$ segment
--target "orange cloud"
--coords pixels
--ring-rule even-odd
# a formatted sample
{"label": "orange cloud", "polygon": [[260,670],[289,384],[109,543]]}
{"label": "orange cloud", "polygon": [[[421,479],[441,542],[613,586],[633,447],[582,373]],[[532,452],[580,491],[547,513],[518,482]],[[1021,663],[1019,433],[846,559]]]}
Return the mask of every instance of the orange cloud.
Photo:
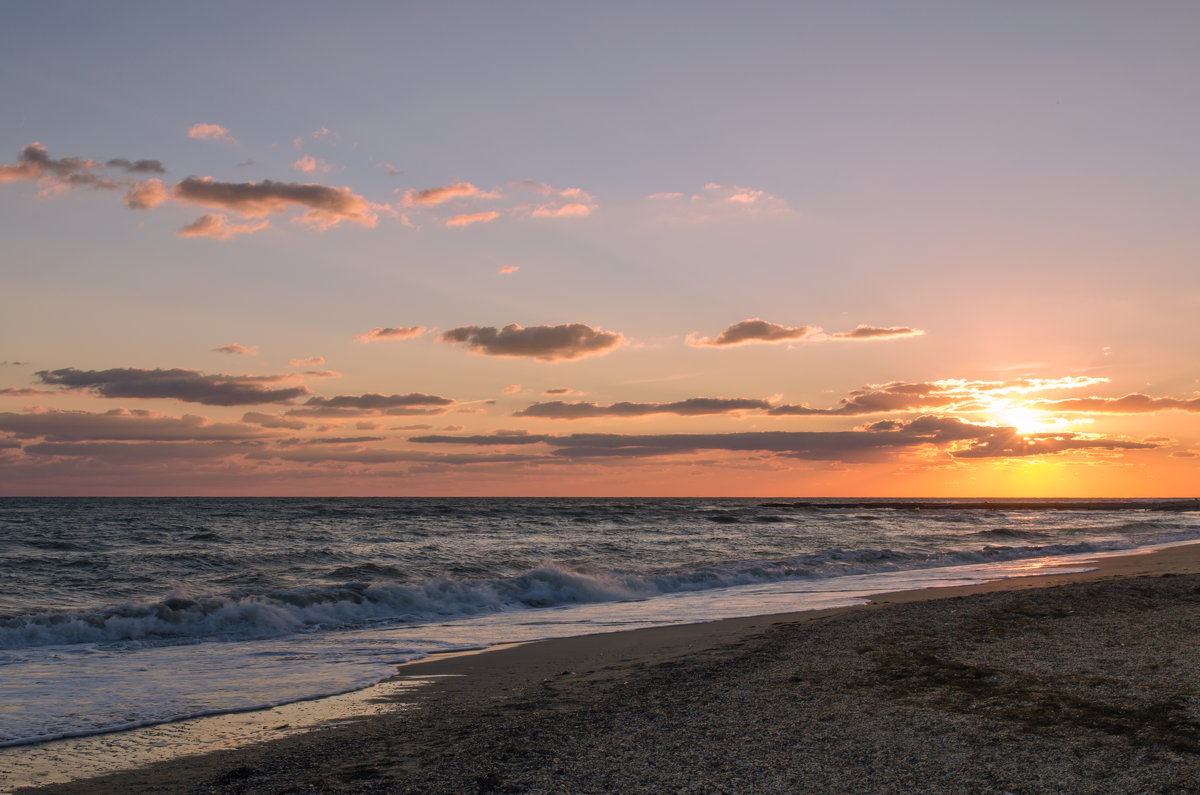
{"label": "orange cloud", "polygon": [[529,357],[544,361],[570,360],[588,356],[606,354],[621,344],[625,339],[622,334],[593,329],[582,323],[524,328],[517,324],[511,324],[499,330],[493,327],[463,326],[444,332],[441,338],[443,342],[466,344],[472,352],[491,356],[510,357]]}
{"label": "orange cloud", "polygon": [[192,126],[189,130],[187,134],[190,139],[214,141],[222,141],[236,144],[237,142],[231,135],[229,129],[220,125],[204,123],[199,123]]}
{"label": "orange cloud", "polygon": [[332,166],[322,160],[309,155],[305,155],[291,164],[291,169],[307,173],[312,173],[316,172],[327,173],[332,169]]}
{"label": "orange cloud", "polygon": [[246,347],[235,342],[214,348],[212,352],[218,352],[236,355],[254,356],[258,356],[258,346],[254,346]]}
{"label": "orange cloud", "polygon": [[92,173],[100,165],[96,161],[73,157],[54,159],[49,156],[45,147],[36,141],[22,148],[15,165],[0,165],[0,182],[10,182],[26,180],[39,180],[41,187],[40,196],[45,197],[77,187],[89,187],[95,189],[116,189],[120,185],[111,179]]}
{"label": "orange cloud", "polygon": [[286,211],[291,205],[308,209],[299,219],[317,228],[329,228],[347,219],[368,227],[375,227],[378,207],[345,187],[337,188],[315,183],[285,183],[272,181],[236,183],[218,182],[209,177],[188,177],[174,186],[173,195],[178,200],[218,209],[235,211],[246,217],[260,217]]}
{"label": "orange cloud", "polygon": [[355,336],[353,341],[359,343],[366,343],[381,340],[387,340],[410,339],[421,335],[426,331],[426,327],[422,326],[412,327],[377,327],[367,332],[361,333]]}
{"label": "orange cloud", "polygon": [[493,211],[475,213],[458,215],[446,221],[445,224],[448,227],[465,227],[477,223],[488,223],[499,217],[499,213]]}
{"label": "orange cloud", "polygon": [[687,339],[688,344],[694,346],[727,346],[757,343],[775,343],[799,340],[811,335],[820,330],[811,326],[789,327],[769,322],[756,318],[739,321],[725,329],[714,339],[691,334]]}
{"label": "orange cloud", "polygon": [[531,214],[534,217],[552,218],[575,217],[581,217],[590,215],[591,209],[586,205],[579,203],[571,203],[560,206],[544,205],[534,210]]}
{"label": "orange cloud", "polygon": [[1053,411],[1086,412],[1121,414],[1150,413],[1175,410],[1189,412],[1200,412],[1200,398],[1185,399],[1173,398],[1157,398],[1139,393],[1131,393],[1119,398],[1089,397],[1042,402],[1031,404],[1032,408]]}
{"label": "orange cloud", "polygon": [[306,366],[316,366],[323,365],[325,361],[324,357],[318,356],[301,359],[294,359],[289,361],[290,365],[295,367]]}
{"label": "orange cloud", "polygon": [[725,219],[738,218],[788,216],[793,215],[794,211],[785,200],[762,189],[748,188],[734,184],[726,185],[708,182],[701,191],[688,196],[681,192],[655,192],[645,198],[653,203],[653,212],[660,221],[690,223],[703,223]]}
{"label": "orange cloud", "polygon": [[436,187],[420,190],[409,189],[404,195],[403,202],[405,206],[416,205],[429,206],[442,204],[459,198],[472,197],[495,198],[495,194],[483,192],[471,183],[463,182],[440,187]]}
{"label": "orange cloud", "polygon": [[227,223],[227,217],[221,214],[206,213],[195,221],[180,228],[177,233],[181,237],[209,237],[217,240],[224,241],[243,234],[251,234],[267,228],[271,223],[266,220],[250,224],[233,224]]}
{"label": "orange cloud", "polygon": [[511,265],[503,266],[499,269],[499,274],[503,275],[507,275],[515,273],[519,271],[519,266]]}
{"label": "orange cloud", "polygon": [[681,416],[694,416],[737,413],[747,411],[758,411],[770,409],[768,401],[756,399],[703,398],[691,398],[669,403],[640,403],[622,402],[604,406],[595,403],[554,401],[535,403],[522,410],[515,412],[512,416],[567,420],[618,417],[638,417],[656,414],[671,414]]}
{"label": "orange cloud", "polygon": [[831,338],[838,339],[863,340],[881,339],[923,335],[925,331],[904,327],[877,327],[861,324],[852,331],[830,334]]}
{"label": "orange cloud", "polygon": [[141,183],[135,183],[127,192],[125,196],[126,205],[131,209],[139,209],[152,210],[169,199],[169,193],[163,181],[157,178],[153,178]]}

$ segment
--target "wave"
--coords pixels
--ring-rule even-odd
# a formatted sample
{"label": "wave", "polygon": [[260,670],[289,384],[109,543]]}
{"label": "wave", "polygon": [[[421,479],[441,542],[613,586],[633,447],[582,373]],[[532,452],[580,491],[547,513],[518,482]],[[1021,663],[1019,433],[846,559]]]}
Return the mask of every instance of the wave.
{"label": "wave", "polygon": [[[257,639],[383,624],[408,624],[468,617],[489,613],[652,598],[669,594],[767,583],[792,579],[813,579],[1128,549],[1136,545],[1128,540],[1101,541],[1019,546],[992,545],[947,552],[883,549],[850,550],[836,549],[788,558],[714,563],[641,573],[618,570],[587,571],[549,562],[515,577],[468,579],[445,576],[414,583],[376,581],[301,588],[235,592],[223,595],[192,597],[179,592],[153,604],[127,604],[94,611],[60,611],[0,618],[0,649],[77,644],[115,644],[131,647],[188,643],[204,641]],[[1193,540],[1200,530],[1141,540],[1141,544]]]}

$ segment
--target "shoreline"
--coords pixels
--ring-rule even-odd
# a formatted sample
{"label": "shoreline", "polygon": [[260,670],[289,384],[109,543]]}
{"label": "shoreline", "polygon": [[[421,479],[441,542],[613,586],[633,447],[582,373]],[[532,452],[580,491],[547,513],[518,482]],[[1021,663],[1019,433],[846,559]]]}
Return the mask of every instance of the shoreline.
{"label": "shoreline", "polygon": [[[587,715],[603,726],[621,714],[626,722],[639,722],[620,693],[628,688],[643,694],[674,693],[673,709],[660,712],[657,743],[669,740],[680,713],[702,709],[709,703],[702,692],[687,696],[689,676],[730,696],[745,671],[760,668],[759,651],[784,643],[810,645],[825,635],[845,634],[851,624],[875,627],[876,632],[947,630],[947,603],[1018,600],[1032,593],[1041,601],[1080,601],[1070,590],[1118,591],[1132,583],[1174,584],[1177,577],[1200,575],[1200,544],[1195,543],[1149,552],[1097,558],[1092,572],[1011,578],[981,584],[875,594],[866,605],[639,629],[530,642],[461,654],[432,656],[400,666],[396,676],[384,681],[434,680],[433,684],[395,698],[415,706],[237,749],[172,760],[97,778],[27,790],[39,792],[270,792],[305,783],[325,791],[485,791],[516,787],[542,792],[570,776],[561,772],[547,779],[543,757],[564,741],[547,736],[526,748],[502,749],[514,737],[539,735],[545,722]],[[599,745],[615,743],[613,728],[572,732],[570,743],[587,745],[589,731]],[[611,788],[640,789],[615,768],[600,764]],[[816,659],[842,659],[849,670],[860,662],[837,649],[814,650]],[[596,761],[585,762],[577,749],[574,765],[594,777]],[[740,757],[748,762],[760,757],[748,747]]]}

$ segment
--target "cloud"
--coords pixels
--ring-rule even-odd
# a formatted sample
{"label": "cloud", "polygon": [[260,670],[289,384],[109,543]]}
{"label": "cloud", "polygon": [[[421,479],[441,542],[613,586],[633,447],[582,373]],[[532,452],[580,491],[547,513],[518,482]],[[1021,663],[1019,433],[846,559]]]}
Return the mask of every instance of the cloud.
{"label": "cloud", "polygon": [[911,336],[918,336],[923,335],[925,331],[904,327],[877,327],[861,324],[852,331],[830,334],[831,338],[838,339],[863,340],[882,339]]}
{"label": "cloud", "polygon": [[165,174],[166,170],[161,161],[154,159],[140,159],[136,161],[131,161],[124,158],[114,158],[109,160],[105,163],[106,167],[113,168],[122,168],[126,173],[139,174]]}
{"label": "cloud", "polygon": [[689,335],[687,339],[688,344],[694,346],[727,346],[757,343],[776,343],[803,339],[820,330],[814,326],[788,327],[754,318],[741,321],[730,326],[723,331],[714,339],[700,337],[696,334]]}
{"label": "cloud", "polygon": [[513,274],[519,271],[519,266],[511,265],[507,265],[501,267],[498,272],[502,275],[508,275]]}
{"label": "cloud", "polygon": [[513,384],[504,387],[502,391],[505,394],[514,394],[518,393],[522,391],[522,386],[519,384]]}
{"label": "cloud", "polygon": [[784,199],[773,195],[763,189],[749,188],[733,184],[727,185],[707,183],[702,190],[689,196],[681,192],[656,192],[645,197],[650,204],[649,210],[658,220],[675,223],[703,223],[740,218],[762,218],[792,216],[796,213]]}
{"label": "cloud", "polygon": [[484,435],[462,436],[429,435],[408,438],[410,442],[421,443],[490,446],[525,445],[544,443],[553,443],[566,437],[541,434],[531,434],[525,431],[500,431],[493,434]]}
{"label": "cloud", "polygon": [[227,215],[206,213],[191,223],[180,228],[176,233],[181,237],[208,237],[216,240],[225,241],[244,234],[252,234],[267,228],[271,225],[268,220],[253,223],[241,224],[234,224],[228,223]]}
{"label": "cloud", "polygon": [[414,338],[423,334],[427,328],[423,326],[414,326],[412,327],[377,327],[367,332],[361,333],[354,337],[353,341],[361,344],[381,340],[397,340]]}
{"label": "cloud", "polygon": [[540,206],[532,211],[531,216],[539,218],[549,218],[582,217],[590,215],[591,209],[588,205],[577,203],[570,203],[558,206],[548,204]]}
{"label": "cloud", "polygon": [[311,366],[317,366],[325,364],[325,359],[320,356],[311,357],[302,359],[294,359],[289,361],[289,364],[294,367]]}
{"label": "cloud", "polygon": [[15,165],[0,165],[0,182],[8,182],[39,179],[45,177],[69,178],[94,169],[99,165],[95,161],[72,157],[67,157],[57,160],[50,158],[45,147],[36,141],[22,148]]}
{"label": "cloud", "polygon": [[425,206],[440,205],[453,200],[469,197],[492,198],[498,197],[495,193],[482,191],[471,183],[463,182],[443,186],[417,190],[411,189],[405,192],[402,203],[406,206],[416,205]]}
{"label": "cloud", "polygon": [[33,388],[5,388],[0,390],[0,396],[19,396],[24,397],[28,396],[57,394],[52,390],[44,390]]}
{"label": "cloud", "polygon": [[530,357],[545,361],[570,360],[593,355],[603,355],[621,344],[625,340],[621,334],[591,328],[583,323],[523,328],[517,324],[510,324],[498,330],[494,327],[464,326],[445,331],[441,338],[443,342],[467,344],[472,352],[491,356],[512,357]]}
{"label": "cloud", "polygon": [[0,165],[0,183],[28,180],[38,180],[42,188],[39,195],[45,197],[77,187],[89,187],[95,189],[116,189],[121,186],[112,179],[92,173],[99,165],[96,161],[72,157],[65,157],[57,160],[49,157],[46,148],[38,142],[33,142],[22,149],[15,165]]}
{"label": "cloud", "polygon": [[315,173],[313,172],[328,173],[333,167],[323,160],[309,155],[305,155],[291,164],[291,169],[307,173]]}
{"label": "cloud", "polygon": [[193,415],[171,417],[155,412],[136,410],[115,409],[104,413],[50,410],[21,413],[0,413],[0,430],[23,437],[40,437],[53,442],[67,442],[101,440],[179,441],[190,440],[235,440],[257,438],[265,435],[262,430],[232,423],[214,423],[204,417]]}
{"label": "cloud", "polygon": [[793,432],[776,431],[704,434],[669,434],[635,435],[610,434],[528,435],[497,434],[474,436],[450,436],[438,435],[409,437],[415,443],[479,445],[520,445],[544,443],[554,448],[553,455],[570,458],[636,458],[695,454],[704,451],[768,453],[795,459],[833,461],[869,461],[926,448],[958,458],[1023,457],[1089,450],[1128,450],[1157,448],[1157,444],[1083,436],[1071,433],[1040,434],[1029,437],[1019,435],[1014,428],[974,424],[956,418],[927,416],[908,421],[882,421],[853,431]]}
{"label": "cloud", "polygon": [[231,457],[235,455],[243,455],[259,448],[259,444],[251,441],[242,442],[216,441],[212,442],[94,442],[60,443],[46,442],[24,446],[24,452],[28,455],[90,458],[112,465],[143,465],[182,459],[193,460]]}
{"label": "cloud", "polygon": [[499,217],[499,213],[494,211],[486,211],[488,212],[471,213],[458,215],[449,219],[444,223],[448,227],[463,227],[478,223],[488,223]]}
{"label": "cloud", "polygon": [[242,418],[242,422],[258,425],[265,428],[298,430],[306,428],[309,424],[301,420],[258,412],[246,412]]}
{"label": "cloud", "polygon": [[212,352],[219,352],[228,354],[250,356],[258,356],[258,346],[245,347],[235,342],[214,348]]}
{"label": "cloud", "polygon": [[153,178],[141,183],[136,183],[129,188],[125,196],[125,201],[128,208],[151,210],[167,201],[170,197],[169,192],[162,180]]}
{"label": "cloud", "polygon": [[220,125],[204,123],[199,123],[192,126],[187,133],[188,138],[197,140],[218,141],[222,141],[236,144],[237,142],[231,135],[229,129]]}
{"label": "cloud", "polygon": [[643,403],[621,402],[606,406],[602,406],[594,403],[553,401],[536,403],[516,412],[512,416],[570,420],[589,418],[616,417],[636,417],[657,414],[673,414],[681,416],[694,416],[731,413],[770,409],[768,401],[752,399],[701,398],[692,398],[669,403]]}
{"label": "cloud", "polygon": [[326,127],[322,127],[312,133],[312,136],[314,140],[334,134]]}
{"label": "cloud", "polygon": [[353,418],[365,416],[424,416],[445,414],[447,408],[456,404],[453,399],[421,393],[383,395],[378,393],[368,393],[361,395],[345,395],[328,398],[314,396],[304,403],[304,407],[290,410],[287,416],[298,417]]}
{"label": "cloud", "polygon": [[[806,405],[782,405],[771,408],[768,413],[776,416],[855,415],[934,409],[965,411],[977,411],[993,408],[998,400],[1003,400],[1010,395],[1058,389],[1073,389],[1101,383],[1107,380],[1088,377],[1067,377],[1058,379],[1019,379],[1007,382],[992,382],[951,379],[927,382],[892,382],[880,385],[869,385],[853,391],[834,408],[813,408]],[[1044,407],[1051,404],[1030,404],[1029,407]]]}
{"label": "cloud", "polygon": [[385,410],[398,407],[425,406],[449,406],[455,404],[454,400],[440,396],[417,393],[384,395],[379,393],[368,393],[361,395],[345,395],[328,398],[315,396],[306,401],[305,406],[321,407],[350,408],[377,410]]}
{"label": "cloud", "polygon": [[273,181],[233,183],[215,181],[210,177],[189,177],[174,185],[173,196],[178,200],[216,209],[235,211],[246,217],[255,218],[284,212],[291,206],[307,208],[299,220],[316,228],[325,229],[347,220],[369,227],[374,227],[377,219],[376,206],[346,188],[337,188],[315,183],[286,183]]}
{"label": "cloud", "polygon": [[1131,393],[1119,398],[1088,397],[1053,401],[1046,401],[1030,404],[1031,408],[1052,411],[1087,412],[1121,414],[1150,413],[1175,410],[1189,412],[1200,412],[1200,398],[1185,399],[1173,398],[1157,398],[1139,393]]}
{"label": "cloud", "polygon": [[287,403],[310,393],[306,386],[274,387],[270,384],[285,380],[287,376],[257,376],[207,375],[195,370],[181,369],[159,369],[117,368],[99,371],[66,368],[36,373],[42,383],[70,389],[87,389],[105,398],[170,399],[207,405],[228,406]]}

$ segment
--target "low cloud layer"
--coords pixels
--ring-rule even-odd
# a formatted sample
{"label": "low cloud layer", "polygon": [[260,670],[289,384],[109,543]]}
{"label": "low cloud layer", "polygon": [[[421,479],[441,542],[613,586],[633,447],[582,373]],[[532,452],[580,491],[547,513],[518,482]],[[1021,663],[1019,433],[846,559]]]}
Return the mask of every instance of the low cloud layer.
{"label": "low cloud layer", "polygon": [[195,370],[181,369],[159,369],[117,368],[99,371],[65,368],[35,373],[42,383],[69,389],[85,389],[105,398],[170,399],[207,405],[226,406],[254,405],[270,403],[288,403],[310,393],[306,386],[272,387],[287,376],[253,376],[207,375]]}
{"label": "low cloud layer", "polygon": [[525,409],[515,412],[512,416],[570,420],[579,419],[646,416],[657,414],[671,414],[681,416],[693,416],[723,414],[770,409],[768,401],[753,399],[702,398],[691,398],[685,400],[667,403],[644,403],[620,402],[605,406],[594,403],[553,401],[534,403]]}
{"label": "low cloud layer", "polygon": [[445,414],[449,407],[456,405],[456,400],[440,396],[418,393],[383,395],[376,392],[360,395],[344,395],[326,398],[318,396],[308,399],[302,408],[290,410],[287,414],[292,417],[315,417],[339,419],[347,419],[368,416],[424,416]]}
{"label": "low cloud layer", "polygon": [[0,431],[11,433],[21,438],[41,438],[53,442],[67,442],[109,440],[172,441],[201,440],[235,440],[257,438],[265,435],[263,430],[236,423],[214,423],[204,417],[193,415],[172,417],[153,412],[137,410],[117,409],[102,413],[49,410],[20,413],[0,413]]}
{"label": "low cloud layer", "polygon": [[1031,404],[1032,408],[1049,411],[1080,412],[1123,414],[1152,413],[1166,411],[1200,412],[1200,398],[1183,399],[1164,397],[1155,398],[1141,393],[1132,393],[1119,398],[1088,397],[1053,401],[1045,401]]}
{"label": "low cloud layer", "polygon": [[[882,413],[936,409],[963,411],[981,411],[992,407],[997,401],[1034,392],[1078,388],[1103,383],[1105,379],[1086,377],[1068,377],[1057,379],[1020,379],[1013,381],[975,381],[953,379],[925,382],[892,382],[880,385],[869,385],[853,391],[834,408],[815,408],[804,405],[782,405],[773,407],[768,413],[778,416],[810,416],[829,415],[852,416]],[[1029,407],[1045,408],[1058,403],[1041,403]]]}
{"label": "low cloud layer", "polygon": [[700,337],[694,334],[688,337],[688,344],[695,346],[728,346],[758,343],[779,343],[803,339],[820,330],[815,327],[809,326],[789,327],[765,321],[758,318],[754,318],[741,321],[730,326],[724,330],[715,338]]}
{"label": "low cloud layer", "polygon": [[636,458],[695,454],[704,451],[767,453],[795,459],[851,462],[881,460],[898,453],[926,448],[957,458],[993,458],[1049,455],[1072,451],[1102,451],[1152,449],[1158,444],[1063,433],[1019,435],[1015,428],[976,424],[949,417],[926,416],[907,421],[883,421],[852,431],[793,431],[696,434],[655,434],[649,435],[597,434],[543,435],[502,433],[472,436],[436,435],[409,437],[415,443],[491,446],[548,444],[555,456],[571,458]]}
{"label": "low cloud layer", "polygon": [[624,341],[622,334],[592,328],[584,324],[576,323],[553,326],[537,326],[525,328],[513,323],[499,330],[494,327],[464,326],[445,331],[440,339],[445,342],[466,344],[472,352],[491,356],[510,357],[528,357],[544,361],[570,360],[588,356],[606,354]]}

